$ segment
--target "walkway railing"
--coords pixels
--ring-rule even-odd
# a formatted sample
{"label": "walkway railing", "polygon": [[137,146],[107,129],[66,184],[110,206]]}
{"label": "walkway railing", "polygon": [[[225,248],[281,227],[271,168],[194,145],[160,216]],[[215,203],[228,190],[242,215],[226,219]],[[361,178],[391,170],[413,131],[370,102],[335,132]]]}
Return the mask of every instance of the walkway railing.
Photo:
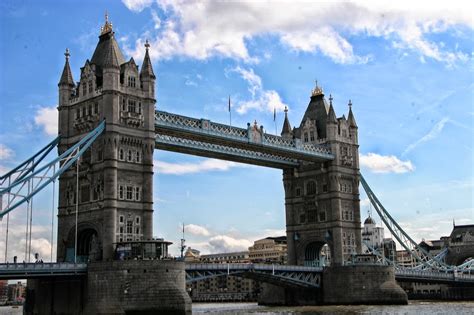
{"label": "walkway railing", "polygon": [[72,263],[7,263],[5,264],[0,264],[0,279],[24,279],[40,277],[63,276],[77,276],[86,275],[87,271],[87,263],[81,263],[76,264]]}

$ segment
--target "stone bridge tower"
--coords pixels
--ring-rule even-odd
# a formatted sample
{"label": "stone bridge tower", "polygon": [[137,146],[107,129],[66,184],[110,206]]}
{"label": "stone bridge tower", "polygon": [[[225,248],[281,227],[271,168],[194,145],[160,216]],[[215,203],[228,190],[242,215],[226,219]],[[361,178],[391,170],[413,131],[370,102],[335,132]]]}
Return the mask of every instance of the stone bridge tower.
{"label": "stone bridge tower", "polygon": [[322,144],[330,147],[335,159],[329,162],[319,163],[308,163],[304,162],[297,168],[284,170],[283,177],[285,192],[286,218],[288,247],[288,264],[295,265],[318,265],[329,262],[333,265],[340,265],[352,255],[361,251],[361,234],[359,193],[358,189],[359,183],[358,132],[350,101],[348,117],[336,118],[331,95],[328,104],[320,87],[316,85],[312,93],[310,102],[299,127],[292,130],[286,112],[282,136],[288,138],[294,138],[300,145],[311,144]]}
{"label": "stone bridge tower", "polygon": [[147,41],[145,55],[140,72],[133,58],[126,62],[114,36],[112,25],[107,18],[100,32],[99,41],[91,59],[86,61],[81,70],[80,82],[75,83],[69,65],[69,51],[66,51],[66,61],[59,85],[59,133],[61,137],[59,154],[75,143],[99,124],[104,119],[106,123],[106,130],[84,154],[80,161],[78,175],[75,166],[60,176],[59,189],[57,261],[74,261],[76,237],[76,202],[78,202],[77,239],[77,261],[96,260],[107,260],[113,258],[113,243],[121,241],[148,239],[152,238],[152,219],[153,207],[152,190],[154,135],[155,77],[148,52],[149,46]]}

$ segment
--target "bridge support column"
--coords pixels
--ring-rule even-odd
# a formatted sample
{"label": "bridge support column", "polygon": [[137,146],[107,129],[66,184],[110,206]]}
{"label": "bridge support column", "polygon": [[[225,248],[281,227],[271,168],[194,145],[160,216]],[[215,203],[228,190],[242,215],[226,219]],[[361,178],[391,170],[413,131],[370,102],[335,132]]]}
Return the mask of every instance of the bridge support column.
{"label": "bridge support column", "polygon": [[324,304],[408,304],[407,293],[399,286],[395,280],[394,269],[390,266],[360,265],[352,265],[350,266],[335,266],[326,268],[323,274],[323,298]]}

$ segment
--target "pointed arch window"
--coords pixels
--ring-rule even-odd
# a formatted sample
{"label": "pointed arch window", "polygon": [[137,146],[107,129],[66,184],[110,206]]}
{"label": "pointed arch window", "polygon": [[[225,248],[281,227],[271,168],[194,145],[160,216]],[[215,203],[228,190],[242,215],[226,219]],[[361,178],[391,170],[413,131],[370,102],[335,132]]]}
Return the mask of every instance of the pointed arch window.
{"label": "pointed arch window", "polygon": [[140,162],[140,152],[138,151],[136,151],[135,162],[138,163]]}
{"label": "pointed arch window", "polygon": [[304,135],[304,142],[308,142],[308,133],[305,132]]}
{"label": "pointed arch window", "polygon": [[119,160],[124,160],[124,152],[122,148],[120,149],[119,150]]}
{"label": "pointed arch window", "polygon": [[89,81],[88,84],[88,92],[91,93],[92,93],[93,89],[93,85],[92,81]]}
{"label": "pointed arch window", "polygon": [[315,141],[315,135],[314,131],[310,131],[310,141]]}
{"label": "pointed arch window", "polygon": [[127,159],[128,162],[132,162],[132,151],[130,150],[128,150]]}

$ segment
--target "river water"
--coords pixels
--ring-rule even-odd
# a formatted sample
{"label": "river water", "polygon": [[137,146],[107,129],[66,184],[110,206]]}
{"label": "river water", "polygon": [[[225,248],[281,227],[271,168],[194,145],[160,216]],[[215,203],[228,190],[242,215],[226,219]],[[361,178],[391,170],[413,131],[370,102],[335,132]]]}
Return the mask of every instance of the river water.
{"label": "river water", "polygon": [[408,305],[386,306],[382,305],[372,306],[367,305],[349,306],[315,306],[293,307],[271,307],[259,306],[254,303],[218,303],[214,304],[208,303],[193,303],[193,314],[208,314],[231,315],[242,315],[246,314],[259,315],[290,314],[295,315],[299,314],[310,315],[324,315],[337,314],[352,315],[352,314],[403,315],[415,314],[417,315],[448,314],[458,315],[459,314],[474,314],[474,301],[466,302],[444,302],[422,301],[410,301]]}
{"label": "river water", "polygon": [[[350,306],[316,306],[294,307],[271,307],[259,306],[254,303],[193,303],[193,314],[240,315],[244,315],[248,314],[255,315],[282,315],[286,314],[297,315],[301,314],[306,315],[324,315],[341,314],[346,315],[365,314],[388,315],[430,315],[434,314],[438,315],[451,314],[455,315],[474,314],[474,301],[468,302],[444,302],[422,301],[410,301],[409,305],[401,306],[370,306],[366,305]],[[17,315],[22,314],[22,307],[14,308],[8,306],[0,307],[0,314],[5,315]]]}

